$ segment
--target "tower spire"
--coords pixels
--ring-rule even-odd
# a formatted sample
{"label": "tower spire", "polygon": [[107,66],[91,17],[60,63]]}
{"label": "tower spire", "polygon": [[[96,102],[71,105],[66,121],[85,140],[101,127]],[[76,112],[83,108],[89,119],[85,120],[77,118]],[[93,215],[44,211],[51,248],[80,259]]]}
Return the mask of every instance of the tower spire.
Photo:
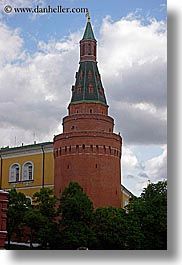
{"label": "tower spire", "polygon": [[104,89],[102,83],[100,74],[97,66],[96,55],[96,46],[97,42],[95,39],[94,35],[90,21],[90,16],[88,12],[86,15],[88,19],[82,40],[80,42],[80,64],[78,72],[76,74],[76,78],[75,85],[72,86],[72,96],[70,104],[74,104],[86,102],[99,103],[105,105],[107,105]]}
{"label": "tower spire", "polygon": [[88,11],[86,14],[86,16],[88,19],[88,23],[90,23],[90,15]]}

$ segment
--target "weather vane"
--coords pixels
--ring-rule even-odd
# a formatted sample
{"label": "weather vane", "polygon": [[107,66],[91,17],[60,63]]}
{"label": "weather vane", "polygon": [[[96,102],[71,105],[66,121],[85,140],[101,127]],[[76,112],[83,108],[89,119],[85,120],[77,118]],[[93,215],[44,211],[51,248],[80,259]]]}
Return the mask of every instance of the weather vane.
{"label": "weather vane", "polygon": [[86,14],[86,17],[88,17],[88,22],[90,22],[90,15],[88,11]]}

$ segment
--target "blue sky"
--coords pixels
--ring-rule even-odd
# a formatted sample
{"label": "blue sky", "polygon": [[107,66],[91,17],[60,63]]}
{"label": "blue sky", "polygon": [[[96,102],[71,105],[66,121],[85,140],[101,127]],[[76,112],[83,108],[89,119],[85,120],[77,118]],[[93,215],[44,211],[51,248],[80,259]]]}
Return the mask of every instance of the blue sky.
{"label": "blue sky", "polygon": [[74,8],[80,7],[88,8],[91,16],[91,21],[98,44],[98,64],[105,90],[111,116],[115,118],[115,131],[120,132],[123,137],[122,183],[137,196],[147,184],[149,179],[154,182],[167,177],[166,122],[167,59],[166,54],[167,49],[166,36],[166,1],[162,0],[132,0],[128,1],[124,0],[78,0],[51,1],[33,0],[1,0],[0,5],[0,86],[1,93],[0,106],[0,146],[12,146],[32,143],[34,139],[39,142],[52,140],[54,134],[62,133],[62,119],[67,113],[67,107],[71,94],[70,90],[79,64],[79,41],[83,34],[87,19],[83,13],[71,14],[40,14],[16,13],[7,14],[2,10],[6,4],[15,7],[37,7],[58,6]]}
{"label": "blue sky", "polygon": [[[94,31],[97,36],[99,33],[99,27],[101,23],[103,18],[109,15],[112,19],[112,21],[116,21],[122,17],[132,12],[136,12],[137,16],[142,16],[144,18],[154,17],[159,20],[166,20],[166,0],[155,0],[151,1],[141,0],[132,0],[128,1],[124,0],[114,0],[114,5],[112,0],[107,1],[105,0],[66,0],[62,1],[56,0],[48,0],[46,1],[41,1],[44,3],[38,3],[21,5],[13,1],[5,1],[11,5],[11,2],[13,2],[12,7],[35,7],[38,5],[41,7],[45,7],[49,5],[52,7],[57,7],[59,4],[63,7],[83,7],[88,8],[92,19],[92,23],[95,27]],[[76,31],[83,27],[85,23],[85,19],[84,15],[80,13],[74,14],[52,14],[50,13],[45,15],[39,14],[36,15],[36,18],[32,18],[31,19],[32,15],[26,13],[24,14],[4,14],[3,20],[12,28],[21,28],[21,33],[24,38],[26,42],[26,46],[30,51],[35,52],[36,47],[35,38],[40,37],[38,38],[45,41],[51,37],[56,35],[57,38],[68,35],[68,33]],[[147,23],[146,19],[143,23]]]}

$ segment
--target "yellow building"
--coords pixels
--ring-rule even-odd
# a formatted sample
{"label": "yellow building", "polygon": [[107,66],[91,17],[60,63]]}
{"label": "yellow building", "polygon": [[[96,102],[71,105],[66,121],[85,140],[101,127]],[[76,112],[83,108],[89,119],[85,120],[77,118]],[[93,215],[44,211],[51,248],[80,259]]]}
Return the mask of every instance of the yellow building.
{"label": "yellow building", "polygon": [[46,142],[44,143],[36,144],[18,147],[10,148],[8,147],[0,149],[0,189],[7,190],[14,188],[18,191],[22,192],[31,199],[34,193],[38,191],[43,187],[47,187],[54,188],[54,169],[53,146],[53,142]]}
{"label": "yellow building", "polygon": [[130,197],[131,199],[134,195],[127,189],[122,184],[121,187],[121,208],[123,208],[128,204],[129,204]]}
{"label": "yellow building", "polygon": [[[34,193],[38,191],[43,187],[54,188],[54,167],[53,146],[53,142],[46,142],[37,144],[23,146],[11,148],[8,147],[0,149],[0,189],[7,191],[13,188],[25,194],[31,200]],[[123,209],[125,205],[128,204],[130,198],[133,196],[131,192],[126,189],[122,184],[121,186],[121,206]]]}

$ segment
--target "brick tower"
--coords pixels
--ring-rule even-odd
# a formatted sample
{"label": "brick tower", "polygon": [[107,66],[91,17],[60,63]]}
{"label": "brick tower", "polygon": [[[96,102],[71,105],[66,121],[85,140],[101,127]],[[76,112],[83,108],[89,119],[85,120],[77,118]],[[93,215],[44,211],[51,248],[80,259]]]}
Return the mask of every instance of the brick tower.
{"label": "brick tower", "polygon": [[71,101],[68,107],[69,115],[63,118],[63,133],[54,137],[55,179],[55,192],[58,197],[67,185],[72,181],[76,181],[82,186],[84,191],[92,201],[95,208],[103,206],[104,207],[110,206],[121,207],[121,148],[122,138],[117,134],[113,133],[114,121],[112,117],[108,116],[108,108],[100,76],[97,65],[96,56],[96,42],[90,21],[89,15],[88,20],[82,40],[80,42],[80,64],[78,72],[76,74],[76,79],[75,84],[72,88],[72,96]]}

